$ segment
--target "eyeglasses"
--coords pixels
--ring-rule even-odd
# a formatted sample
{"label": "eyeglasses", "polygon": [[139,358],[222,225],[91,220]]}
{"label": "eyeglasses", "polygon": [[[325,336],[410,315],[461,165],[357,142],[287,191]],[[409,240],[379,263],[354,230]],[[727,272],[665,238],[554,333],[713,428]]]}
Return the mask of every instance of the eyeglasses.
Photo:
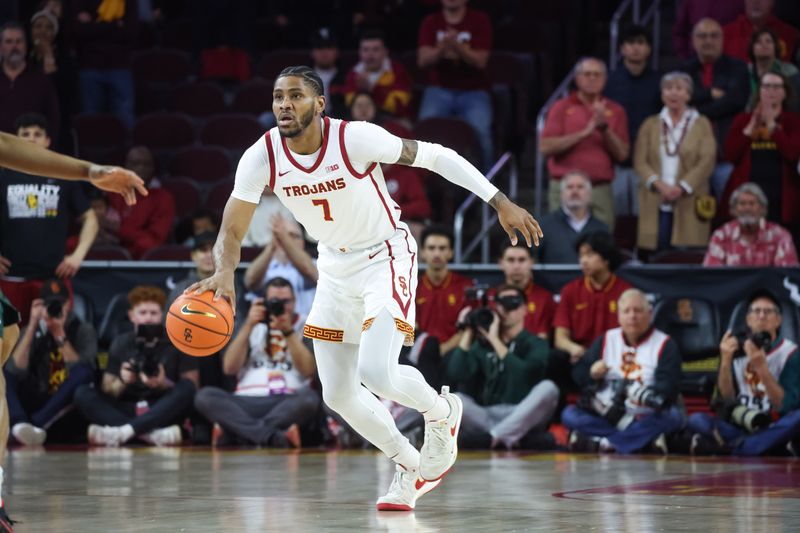
{"label": "eyeglasses", "polygon": [[774,307],[764,308],[754,308],[750,307],[748,311],[749,314],[759,315],[760,314],[767,316],[778,313],[778,309]]}
{"label": "eyeglasses", "polygon": [[718,32],[713,32],[705,33],[707,32],[702,32],[700,33],[695,33],[694,36],[699,39],[718,39],[722,37],[722,33]]}
{"label": "eyeglasses", "polygon": [[760,88],[769,89],[773,89],[775,90],[780,89],[784,89],[784,84],[782,83],[762,83]]}
{"label": "eyeglasses", "polygon": [[602,77],[606,74],[605,73],[600,71],[582,71],[577,74],[586,77]]}

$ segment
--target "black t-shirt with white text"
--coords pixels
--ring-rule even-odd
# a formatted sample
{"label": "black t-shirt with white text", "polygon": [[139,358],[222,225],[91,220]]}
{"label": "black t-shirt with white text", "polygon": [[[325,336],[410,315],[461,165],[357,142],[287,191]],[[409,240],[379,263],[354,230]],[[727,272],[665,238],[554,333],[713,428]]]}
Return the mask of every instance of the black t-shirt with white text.
{"label": "black t-shirt with white text", "polygon": [[40,279],[53,277],[57,266],[64,259],[70,222],[85,213],[91,206],[80,184],[76,183],[31,175],[3,168],[0,172],[0,254],[12,262],[8,275],[30,279]]}

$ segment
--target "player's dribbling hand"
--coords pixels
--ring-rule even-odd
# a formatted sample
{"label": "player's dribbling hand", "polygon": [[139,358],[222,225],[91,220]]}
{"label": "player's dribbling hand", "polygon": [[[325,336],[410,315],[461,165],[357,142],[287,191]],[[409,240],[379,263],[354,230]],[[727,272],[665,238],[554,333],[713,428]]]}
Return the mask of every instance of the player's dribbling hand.
{"label": "player's dribbling hand", "polygon": [[147,196],[148,192],[142,179],[135,173],[119,167],[96,165],[90,166],[89,176],[90,182],[98,188],[105,191],[121,194],[128,205],[134,205],[136,202],[136,194],[137,192],[143,196]]}
{"label": "player's dribbling hand", "polygon": [[213,300],[217,302],[220,298],[224,298],[228,300],[235,316],[236,298],[233,273],[227,274],[223,274],[218,272],[207,278],[199,281],[189,286],[183,293],[188,294],[193,291],[197,295],[210,291],[214,292]]}
{"label": "player's dribbling hand", "polygon": [[516,245],[518,241],[516,231],[519,231],[524,237],[529,248],[533,245],[539,246],[540,239],[544,236],[539,224],[533,216],[524,209],[516,205],[503,194],[497,203],[496,208],[498,214],[499,222],[508,235],[512,244]]}

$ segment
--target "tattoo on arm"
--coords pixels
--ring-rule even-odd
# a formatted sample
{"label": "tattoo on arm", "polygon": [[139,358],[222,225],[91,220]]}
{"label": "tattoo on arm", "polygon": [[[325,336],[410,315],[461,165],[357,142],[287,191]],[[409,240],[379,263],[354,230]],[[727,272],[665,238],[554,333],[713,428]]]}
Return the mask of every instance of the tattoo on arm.
{"label": "tattoo on arm", "polygon": [[506,195],[499,191],[488,201],[489,205],[495,209],[497,209],[500,203],[508,199]]}
{"label": "tattoo on arm", "polygon": [[399,158],[396,163],[402,165],[411,166],[415,160],[417,153],[418,148],[418,144],[416,140],[402,139],[403,144],[401,154]]}

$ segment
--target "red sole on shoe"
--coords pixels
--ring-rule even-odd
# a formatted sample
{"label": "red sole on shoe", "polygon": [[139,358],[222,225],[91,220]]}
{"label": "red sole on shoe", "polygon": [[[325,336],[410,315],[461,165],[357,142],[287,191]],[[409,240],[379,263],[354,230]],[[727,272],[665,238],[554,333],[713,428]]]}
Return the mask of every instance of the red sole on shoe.
{"label": "red sole on shoe", "polygon": [[403,505],[391,504],[386,503],[384,504],[377,504],[376,507],[378,511],[413,511],[413,508],[407,505]]}

